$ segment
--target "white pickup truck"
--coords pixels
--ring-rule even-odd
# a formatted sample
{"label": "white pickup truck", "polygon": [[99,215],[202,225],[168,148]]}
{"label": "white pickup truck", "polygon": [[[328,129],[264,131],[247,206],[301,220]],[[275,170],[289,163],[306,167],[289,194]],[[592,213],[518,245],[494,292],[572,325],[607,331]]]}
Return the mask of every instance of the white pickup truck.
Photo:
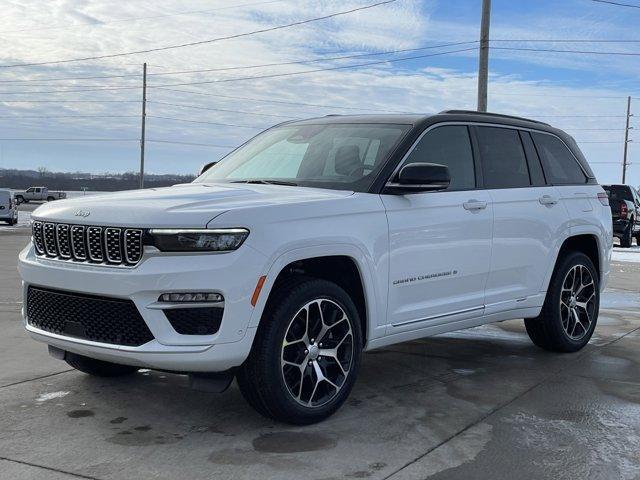
{"label": "white pickup truck", "polygon": [[[147,368],[190,374],[194,387],[223,390],[235,377],[243,395],[258,412],[285,422],[304,425],[322,420],[341,407],[355,383],[362,352],[497,321],[522,318],[534,344],[554,352],[575,352],[586,346],[596,327],[601,289],[606,285],[613,240],[610,202],[572,137],[541,122],[499,115],[450,111],[431,116],[335,116],[285,123],[267,130],[233,152],[190,184],[79,198],[41,206],[33,214],[33,241],[20,253],[19,268],[23,282],[25,327],[32,337],[49,345],[51,354],[87,374],[114,377]],[[373,376],[384,355],[369,363],[367,375]],[[418,368],[429,369],[428,360],[420,358]]]}
{"label": "white pickup truck", "polygon": [[50,190],[46,187],[31,187],[24,191],[15,191],[15,198],[17,203],[27,203],[31,201],[52,201],[67,198],[67,193],[60,191],[54,191]]}

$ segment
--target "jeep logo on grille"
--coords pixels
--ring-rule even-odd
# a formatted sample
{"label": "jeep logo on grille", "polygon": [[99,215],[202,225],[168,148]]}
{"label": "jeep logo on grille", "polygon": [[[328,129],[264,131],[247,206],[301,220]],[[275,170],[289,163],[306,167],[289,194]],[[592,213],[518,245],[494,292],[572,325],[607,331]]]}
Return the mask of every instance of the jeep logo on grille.
{"label": "jeep logo on grille", "polygon": [[80,217],[86,218],[87,217],[91,214],[90,213],[89,211],[81,210],[77,210],[74,214],[75,216]]}

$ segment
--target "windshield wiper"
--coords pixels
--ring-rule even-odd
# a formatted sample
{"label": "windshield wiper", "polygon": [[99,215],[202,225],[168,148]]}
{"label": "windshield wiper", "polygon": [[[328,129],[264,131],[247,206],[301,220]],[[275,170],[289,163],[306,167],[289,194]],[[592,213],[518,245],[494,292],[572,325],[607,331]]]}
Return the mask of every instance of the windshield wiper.
{"label": "windshield wiper", "polygon": [[298,184],[294,182],[289,181],[273,180],[267,180],[255,179],[253,180],[240,180],[230,182],[232,183],[236,183],[259,184],[282,185],[287,186],[298,186]]}

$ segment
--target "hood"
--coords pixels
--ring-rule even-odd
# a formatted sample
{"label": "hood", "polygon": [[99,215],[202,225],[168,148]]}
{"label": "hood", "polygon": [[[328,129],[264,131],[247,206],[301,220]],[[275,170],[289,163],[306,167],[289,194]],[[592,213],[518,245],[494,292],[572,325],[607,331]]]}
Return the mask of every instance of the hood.
{"label": "hood", "polygon": [[350,196],[354,192],[301,187],[274,185],[250,184],[193,183],[162,188],[126,191],[116,193],[84,196],[66,200],[60,200],[44,204],[33,212],[32,219],[76,224],[133,227],[205,227],[210,220],[227,211],[241,208],[332,200]]}

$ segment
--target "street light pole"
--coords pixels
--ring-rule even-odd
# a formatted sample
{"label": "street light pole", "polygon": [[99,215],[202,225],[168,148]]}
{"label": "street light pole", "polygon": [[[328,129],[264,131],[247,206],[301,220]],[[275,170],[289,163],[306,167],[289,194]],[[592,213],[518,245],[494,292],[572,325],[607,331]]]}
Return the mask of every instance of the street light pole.
{"label": "street light pole", "polygon": [[477,110],[480,112],[487,112],[488,80],[489,45],[490,32],[491,0],[483,0],[482,11],[479,58],[478,81],[478,99]]}

